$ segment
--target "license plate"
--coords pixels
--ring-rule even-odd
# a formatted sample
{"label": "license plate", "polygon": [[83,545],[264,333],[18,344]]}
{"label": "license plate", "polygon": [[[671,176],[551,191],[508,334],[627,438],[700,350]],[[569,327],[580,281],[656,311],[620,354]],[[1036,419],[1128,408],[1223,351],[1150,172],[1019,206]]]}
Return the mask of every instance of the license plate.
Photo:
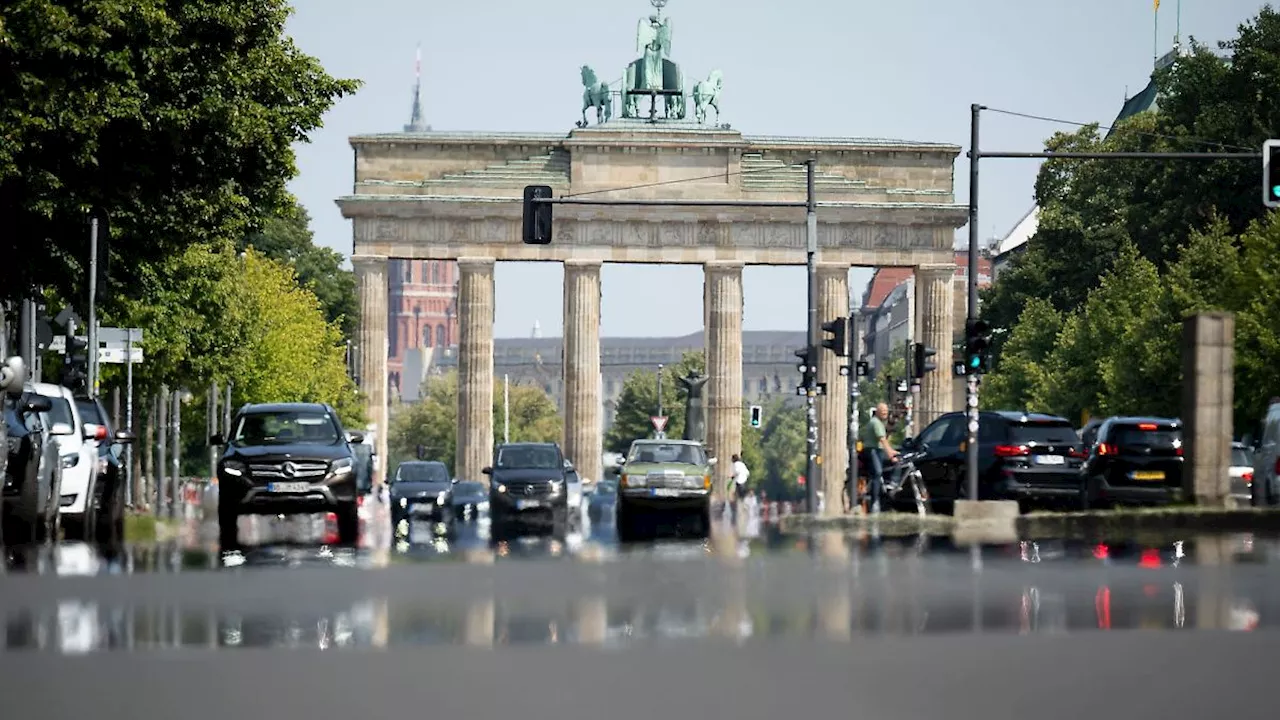
{"label": "license plate", "polygon": [[679,493],[678,489],[664,488],[655,488],[651,490],[653,496],[658,497],[677,497]]}
{"label": "license plate", "polygon": [[412,512],[417,515],[429,515],[434,513],[434,505],[430,503],[417,503],[410,508]]}
{"label": "license plate", "polygon": [[1061,465],[1065,464],[1065,458],[1060,455],[1039,455],[1034,457],[1037,464],[1046,465]]}
{"label": "license plate", "polygon": [[540,507],[541,503],[537,500],[517,500],[515,505],[518,510],[521,510]]}
{"label": "license plate", "polygon": [[1138,480],[1163,480],[1166,474],[1162,471],[1135,471],[1133,474],[1133,479]]}
{"label": "license plate", "polygon": [[268,492],[277,493],[300,493],[307,492],[310,488],[310,484],[303,482],[283,482],[279,483],[271,483],[267,485]]}

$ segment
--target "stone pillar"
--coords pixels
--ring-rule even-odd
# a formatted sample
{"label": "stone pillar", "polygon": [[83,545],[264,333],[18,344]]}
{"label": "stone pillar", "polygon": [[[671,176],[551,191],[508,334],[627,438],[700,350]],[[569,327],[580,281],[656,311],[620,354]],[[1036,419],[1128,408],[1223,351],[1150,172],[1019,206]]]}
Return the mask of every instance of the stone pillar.
{"label": "stone pillar", "polygon": [[705,295],[707,299],[706,358],[708,381],[706,387],[707,445],[718,461],[713,470],[713,496],[723,498],[726,485],[732,474],[732,455],[741,453],[742,405],[742,321],[743,317],[742,262],[712,261],[704,265]]}
{"label": "stone pillar", "polygon": [[1185,464],[1183,474],[1184,496],[1199,505],[1222,507],[1234,506],[1229,485],[1230,448],[1233,435],[1234,389],[1234,314],[1214,312],[1199,314],[1186,318],[1183,325],[1183,407]]}
{"label": "stone pillar", "polygon": [[[848,416],[848,379],[840,375],[840,367],[848,363],[848,358],[842,358],[821,347],[818,356],[818,382],[826,385],[826,395],[817,397],[819,451],[822,462],[820,474],[825,501],[824,515],[832,516],[843,514],[841,495],[849,460],[847,436]],[[848,265],[822,263],[817,266],[817,312],[820,325],[840,317],[849,317]],[[820,332],[819,341],[825,335]]]}
{"label": "stone pillar", "polygon": [[602,426],[600,323],[601,315],[601,260],[569,260],[564,262],[564,359],[563,363],[564,411],[564,452],[584,480],[597,481],[602,479]]}
{"label": "stone pillar", "polygon": [[387,437],[389,433],[388,388],[388,261],[384,256],[355,255],[351,258],[357,281],[361,314],[357,341],[358,345],[360,387],[366,398],[365,413],[368,421],[376,426],[374,451],[377,457],[373,483],[382,484],[385,480],[388,460]]}
{"label": "stone pillar", "polygon": [[925,375],[921,382],[920,401],[915,413],[915,429],[921,430],[945,413],[953,411],[954,392],[952,371],[954,322],[953,315],[954,280],[956,269],[955,264],[921,265],[915,269],[916,304],[920,318],[915,340],[933,348],[936,352],[932,359],[936,366],[934,371]]}
{"label": "stone pillar", "polygon": [[459,312],[458,374],[458,427],[455,462],[455,477],[467,481],[483,481],[487,478],[480,471],[491,463],[494,443],[493,422],[494,361],[493,356],[494,294],[494,258],[459,258],[458,263],[460,275],[458,300]]}

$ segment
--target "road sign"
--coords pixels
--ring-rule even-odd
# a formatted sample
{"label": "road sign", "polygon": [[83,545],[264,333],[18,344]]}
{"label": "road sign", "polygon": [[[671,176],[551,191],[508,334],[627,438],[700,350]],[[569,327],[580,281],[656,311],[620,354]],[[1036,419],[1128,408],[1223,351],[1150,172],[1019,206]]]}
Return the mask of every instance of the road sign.
{"label": "road sign", "polygon": [[651,416],[651,422],[655,430],[660,433],[664,431],[668,420],[668,416]]}
{"label": "road sign", "polygon": [[[126,364],[126,352],[123,348],[109,347],[100,347],[98,354],[98,362],[109,364]],[[131,349],[132,363],[142,363],[144,359],[143,351],[141,347],[136,346]]]}
{"label": "road sign", "polygon": [[143,330],[139,328],[133,328],[99,327],[97,337],[100,344],[110,344],[112,343],[122,345],[130,341],[130,333],[132,333],[132,343],[137,344],[141,343],[144,337]]}

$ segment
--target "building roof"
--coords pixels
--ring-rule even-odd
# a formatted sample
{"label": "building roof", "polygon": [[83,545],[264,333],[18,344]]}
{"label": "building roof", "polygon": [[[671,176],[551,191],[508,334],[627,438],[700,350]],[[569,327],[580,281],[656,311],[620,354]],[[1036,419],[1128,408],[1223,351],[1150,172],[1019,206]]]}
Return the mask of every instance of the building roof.
{"label": "building roof", "polygon": [[1014,227],[999,240],[994,249],[994,255],[999,256],[1004,255],[1026,244],[1037,231],[1040,210],[1039,206],[1033,206],[1017,223]]}
{"label": "building roof", "polygon": [[913,269],[909,267],[884,267],[876,269],[864,292],[861,307],[864,312],[874,311],[881,306],[893,290],[913,276]]}

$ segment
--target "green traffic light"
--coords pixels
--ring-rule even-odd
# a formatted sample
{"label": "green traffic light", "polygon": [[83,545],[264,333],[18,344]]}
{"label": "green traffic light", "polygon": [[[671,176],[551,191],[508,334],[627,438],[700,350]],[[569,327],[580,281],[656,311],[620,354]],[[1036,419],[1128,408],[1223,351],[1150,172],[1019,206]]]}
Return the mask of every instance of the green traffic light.
{"label": "green traffic light", "polygon": [[1280,185],[1276,185],[1271,188],[1271,193],[1273,198],[1280,198]]}
{"label": "green traffic light", "polygon": [[981,360],[980,356],[974,355],[969,358],[969,366],[975,369],[979,368],[981,364]]}

